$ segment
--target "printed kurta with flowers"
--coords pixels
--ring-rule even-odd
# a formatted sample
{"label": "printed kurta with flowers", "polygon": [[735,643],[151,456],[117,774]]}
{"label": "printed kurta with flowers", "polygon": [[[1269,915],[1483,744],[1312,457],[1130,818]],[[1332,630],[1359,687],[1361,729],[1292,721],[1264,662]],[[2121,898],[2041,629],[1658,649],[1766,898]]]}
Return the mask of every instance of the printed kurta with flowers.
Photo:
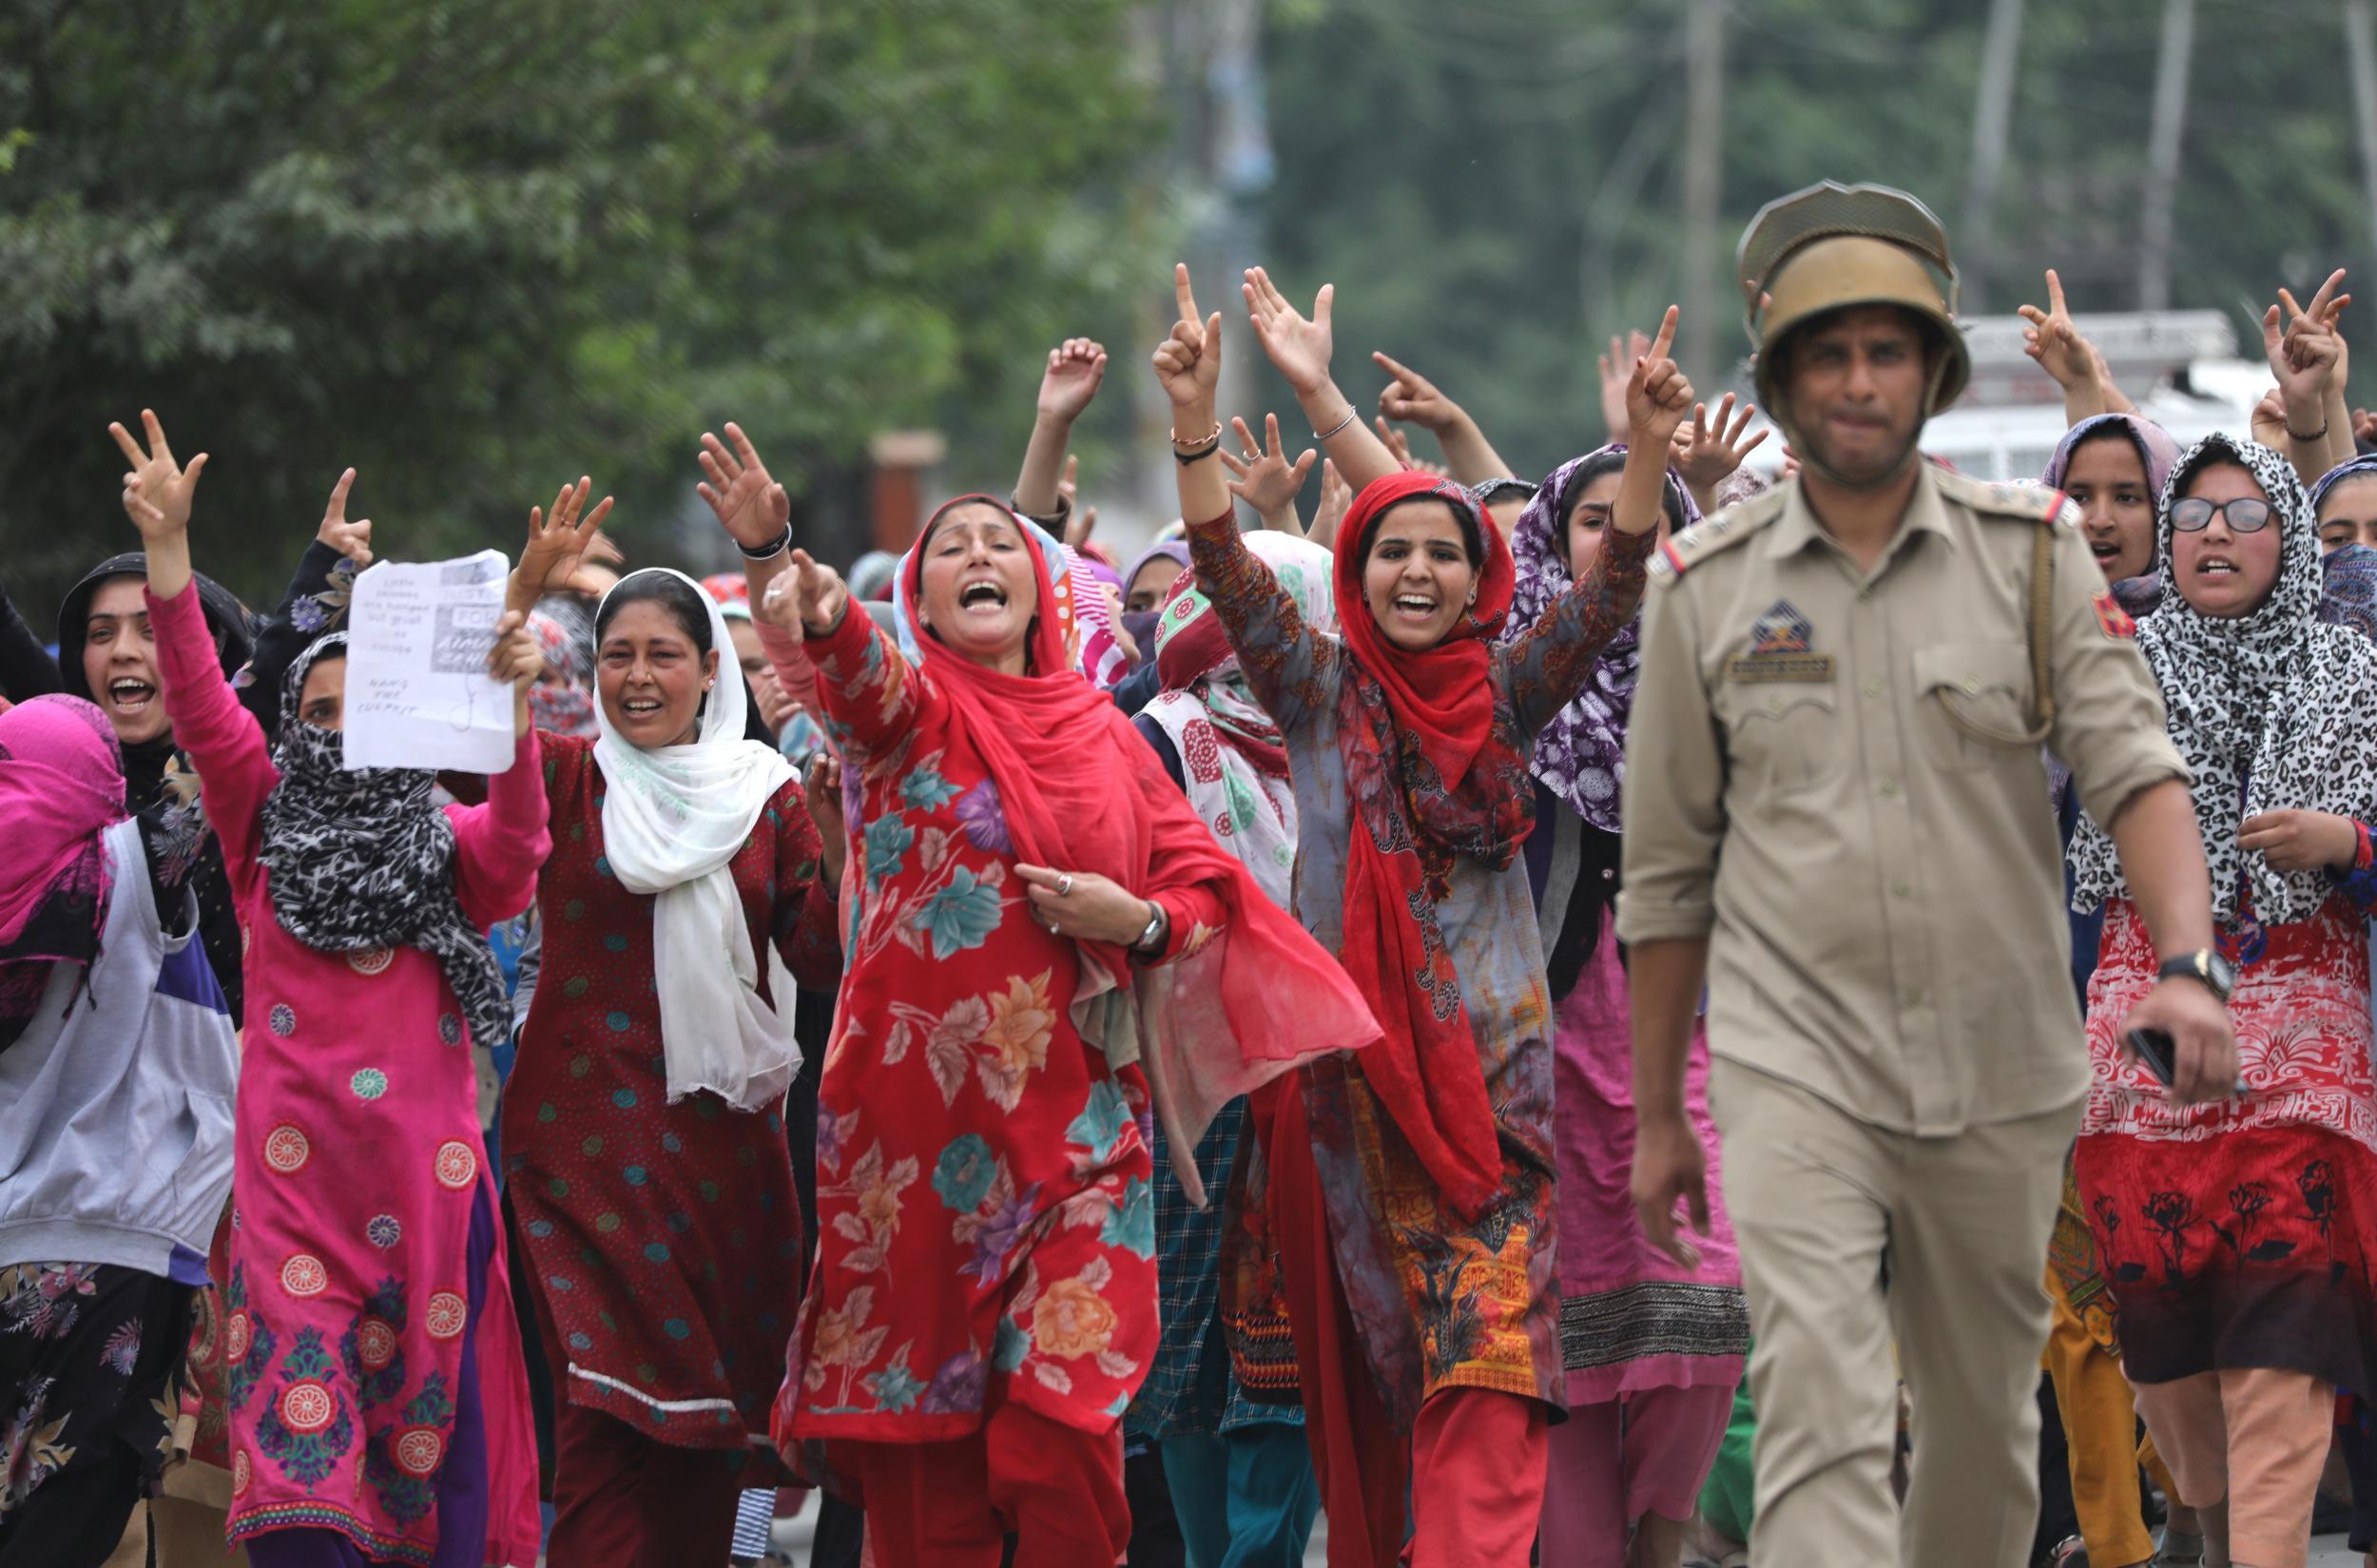
{"label": "printed kurta with flowers", "polygon": [[[707,1092],[670,1104],[655,983],[654,899],[622,886],[604,853],[605,782],[591,737],[544,738],[554,850],[539,886],[543,952],[538,986],[502,1107],[502,1142],[518,1237],[556,1342],[546,1345],[560,1399],[613,1416],[642,1433],[677,1446],[751,1451],[774,1467],[766,1419],[802,1285],[802,1228],[780,1107],[744,1114]],[[829,988],[837,977],[832,905],[818,890],[819,841],[797,782],[783,783],[728,866],[756,953],[771,940],[802,984]]]}
{"label": "printed kurta with flowers", "polygon": [[[831,636],[811,641],[829,723],[859,785],[850,863],[863,893],[844,933],[849,966],[821,1086],[818,1146],[819,1254],[776,1410],[779,1438],[923,1442],[973,1432],[990,1406],[1008,1399],[1090,1432],[1111,1429],[1144,1376],[1157,1341],[1154,1215],[1143,1076],[1135,1066],[1118,1070],[1078,1033],[1071,1014],[1083,972],[1075,945],[1033,920],[995,783],[978,754],[957,742],[949,703],[855,607]],[[1196,889],[1158,895],[1170,915],[1174,954],[1221,920],[1220,900]]]}
{"label": "printed kurta with flowers", "polygon": [[[1464,1221],[1446,1203],[1368,1081],[1359,1056],[1329,1058],[1305,1069],[1302,1079],[1343,1295],[1391,1412],[1407,1427],[1425,1400],[1443,1388],[1477,1386],[1566,1405],[1556,1238],[1553,1016],[1536,919],[1523,858],[1498,871],[1459,857],[1436,911],[1478,1050],[1502,1160],[1498,1191],[1477,1217]],[[1339,951],[1348,840],[1357,819],[1338,734],[1351,692],[1343,643],[1284,619],[1276,582],[1226,517],[1189,527],[1197,578],[1222,615],[1253,691],[1285,730],[1298,805],[1295,912],[1324,949]],[[1535,733],[1579,691],[1600,648],[1638,604],[1652,537],[1612,532],[1587,583],[1560,598],[1532,634],[1494,651],[1491,671],[1521,761]],[[1340,602],[1340,618],[1367,610]]]}
{"label": "printed kurta with flowers", "polygon": [[[481,1298],[472,1300],[468,1251],[473,1210],[482,1206],[492,1227],[496,1200],[476,1115],[475,1070],[462,1010],[435,958],[415,947],[338,953],[304,946],[280,926],[258,848],[261,807],[280,779],[260,727],[222,676],[193,592],[149,602],[175,733],[199,765],[245,937],[249,1007],[236,1112],[235,1180],[222,1336],[228,1392],[232,1539],[294,1526],[335,1529],[375,1559],[427,1564],[439,1543],[435,1493],[454,1441],[466,1340],[472,1322],[492,1507],[488,1561],[528,1560],[536,1551],[533,1435],[502,1248],[495,1247]],[[525,908],[548,845],[537,738],[531,732],[481,807],[452,807],[454,887],[465,916],[483,927]]]}

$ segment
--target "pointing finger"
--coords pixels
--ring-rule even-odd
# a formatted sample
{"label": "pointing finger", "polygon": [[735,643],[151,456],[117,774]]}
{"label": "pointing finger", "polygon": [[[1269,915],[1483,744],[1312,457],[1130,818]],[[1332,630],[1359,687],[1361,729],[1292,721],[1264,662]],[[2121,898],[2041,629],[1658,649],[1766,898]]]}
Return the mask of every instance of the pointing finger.
{"label": "pointing finger", "polygon": [[1650,357],[1654,359],[1663,359],[1668,358],[1672,349],[1680,314],[1678,307],[1671,304],[1664,315],[1657,334],[1651,346]]}
{"label": "pointing finger", "polygon": [[2068,314],[2065,295],[2058,271],[2049,267],[2045,273],[2051,313],[2058,316]]}
{"label": "pointing finger", "polygon": [[357,476],[357,470],[350,466],[342,474],[335,485],[326,506],[325,520],[334,523],[343,523],[345,519],[345,505],[350,489]]}
{"label": "pointing finger", "polygon": [[1174,281],[1178,319],[1185,321],[1202,320],[1203,317],[1197,306],[1188,270],[1185,263],[1176,263]]}

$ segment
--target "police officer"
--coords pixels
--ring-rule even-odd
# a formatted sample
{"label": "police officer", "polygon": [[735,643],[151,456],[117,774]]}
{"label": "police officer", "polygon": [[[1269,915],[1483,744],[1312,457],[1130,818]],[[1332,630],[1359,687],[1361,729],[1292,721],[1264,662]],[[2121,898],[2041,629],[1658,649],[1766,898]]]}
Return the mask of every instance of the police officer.
{"label": "police officer", "polygon": [[[2110,829],[2165,964],[2163,980],[2126,1022],[2174,1036],[2181,1099],[2226,1094],[2237,1069],[2193,809],[2155,685],[2077,527],[2078,513],[2052,492],[1977,483],[1925,462],[1916,446],[1925,418],[1954,400],[1969,372],[1944,232],[1923,204],[1898,191],[1825,184],[1768,205],[1743,239],[1740,270],[1757,354],[1757,391],[1800,456],[1798,478],[1678,535],[1653,563],[1627,760],[1619,935],[1631,947],[1637,1118],[1634,1193],[1646,1232],[1680,1255],[1675,1210],[1705,1211],[1704,1159],[1682,1107],[1687,1041],[1706,976],[1712,1102],[1752,1320],[1758,1559],[1773,1567],[2020,1568],[2037,1510],[2035,1378],[2049,1321],[2039,1273],[2088,1073],[2069,976],[2060,861],[2040,746],[2070,765],[2089,813]],[[1912,1481],[1903,1519],[1888,1491],[1901,1372],[1914,1407]]]}

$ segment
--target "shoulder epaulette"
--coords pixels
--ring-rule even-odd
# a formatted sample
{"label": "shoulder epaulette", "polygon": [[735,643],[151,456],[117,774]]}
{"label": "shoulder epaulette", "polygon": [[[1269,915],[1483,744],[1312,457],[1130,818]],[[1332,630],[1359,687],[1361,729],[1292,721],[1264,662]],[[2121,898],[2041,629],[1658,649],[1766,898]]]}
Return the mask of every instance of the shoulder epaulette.
{"label": "shoulder epaulette", "polygon": [[1671,535],[1655,552],[1648,569],[1653,577],[1681,576],[1694,565],[1728,549],[1763,530],[1782,514],[1788,494],[1788,487],[1779,485],[1758,495],[1720,511],[1697,524]]}
{"label": "shoulder epaulette", "polygon": [[2019,485],[1980,479],[1951,471],[1938,470],[1934,478],[1942,495],[1959,502],[1984,518],[2035,525],[2057,517],[2067,500],[2062,492],[2041,485]]}

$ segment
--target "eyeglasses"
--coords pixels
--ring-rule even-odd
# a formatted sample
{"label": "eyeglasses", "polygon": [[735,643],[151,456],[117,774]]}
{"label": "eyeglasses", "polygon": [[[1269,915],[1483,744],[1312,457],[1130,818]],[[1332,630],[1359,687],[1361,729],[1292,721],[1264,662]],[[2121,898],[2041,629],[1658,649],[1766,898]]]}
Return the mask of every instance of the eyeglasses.
{"label": "eyeglasses", "polygon": [[2172,527],[2178,532],[2199,532],[2206,528],[2215,514],[2222,514],[2227,527],[2236,534],[2257,532],[2269,524],[2274,510],[2267,500],[2253,497],[2240,497],[2217,504],[2199,497],[2190,497],[2173,502],[2171,513]]}

